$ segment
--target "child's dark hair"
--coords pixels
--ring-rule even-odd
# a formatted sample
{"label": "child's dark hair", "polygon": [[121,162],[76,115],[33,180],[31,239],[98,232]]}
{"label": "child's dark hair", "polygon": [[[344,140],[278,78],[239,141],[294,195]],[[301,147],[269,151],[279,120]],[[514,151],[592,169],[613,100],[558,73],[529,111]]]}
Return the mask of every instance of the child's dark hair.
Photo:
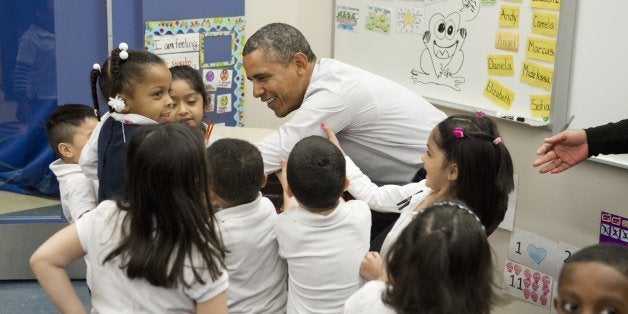
{"label": "child's dark hair", "polygon": [[236,206],[254,201],[258,197],[260,189],[264,182],[264,166],[260,151],[252,144],[244,140],[226,138],[214,142],[206,151],[208,161],[208,165],[212,178],[212,191],[232,206]]}
{"label": "child's dark hair", "polygon": [[46,131],[49,145],[55,154],[59,157],[61,157],[58,147],[60,143],[72,143],[75,133],[75,129],[79,127],[88,119],[95,119],[97,118],[91,108],[86,105],[80,104],[66,104],[61,106],[56,107],[49,116],[46,125]]}
{"label": "child's dark hair", "polygon": [[[129,90],[134,85],[145,81],[145,66],[152,64],[165,64],[161,58],[147,51],[141,50],[127,50],[128,56],[127,60],[121,60],[120,55],[121,49],[117,48],[112,50],[111,55],[102,66],[102,69],[93,69],[90,73],[91,92],[94,109],[99,116],[99,107],[97,89],[97,81],[104,100],[110,97],[114,97],[118,94]],[[112,107],[108,111],[113,112]]]}
{"label": "child's dark hair", "polygon": [[207,95],[202,78],[197,70],[187,65],[182,65],[178,66],[174,66],[169,69],[172,75],[172,80],[184,80],[197,92],[202,96],[203,102],[203,108],[206,109],[209,107],[209,100]]}
{"label": "child's dark hair", "polygon": [[513,168],[511,157],[498,132],[495,124],[490,118],[459,115],[453,115],[438,123],[434,133],[434,141],[443,152],[447,161],[456,163],[458,172],[457,179],[453,184],[451,197],[462,200],[477,212],[489,236],[504,218],[508,203],[508,194],[514,189]]}
{"label": "child's dark hair", "polygon": [[289,186],[298,202],[310,209],[327,209],[335,206],[338,202],[339,198],[345,187],[346,176],[345,163],[344,157],[340,150],[325,138],[318,136],[309,136],[301,140],[295,145],[290,154],[287,165],[287,179]]}
{"label": "child's dark hair", "polygon": [[[566,261],[562,271],[561,272],[560,277],[561,279],[567,266],[577,263],[583,263],[592,262],[604,264],[615,269],[628,278],[628,246],[619,245],[619,244],[604,243],[586,247],[576,252]],[[559,280],[559,286],[560,284],[560,278]]]}
{"label": "child's dark hair", "polygon": [[489,313],[494,297],[492,277],[492,261],[489,243],[478,217],[461,202],[446,201],[432,204],[423,210],[402,232],[385,258],[387,262],[387,270],[390,284],[381,297],[384,302],[394,308],[396,313]]}
{"label": "child's dark hair", "polygon": [[194,281],[204,283],[201,273],[207,270],[214,281],[219,276],[224,265],[225,252],[216,225],[214,214],[209,195],[210,177],[207,166],[201,131],[180,123],[166,123],[159,125],[146,125],[139,127],[130,140],[127,154],[124,196],[117,202],[117,206],[127,214],[122,223],[122,241],[105,257],[103,264],[120,255],[123,268],[130,279],[142,278],[156,286],[170,288],[182,284],[189,288],[193,282],[188,282],[183,279],[184,269],[192,266]]}

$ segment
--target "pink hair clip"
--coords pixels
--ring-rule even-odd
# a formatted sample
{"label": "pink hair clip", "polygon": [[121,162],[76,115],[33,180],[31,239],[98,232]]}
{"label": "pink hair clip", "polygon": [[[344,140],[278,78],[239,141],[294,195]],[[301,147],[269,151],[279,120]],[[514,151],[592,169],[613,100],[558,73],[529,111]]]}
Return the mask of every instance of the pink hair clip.
{"label": "pink hair clip", "polygon": [[481,118],[485,116],[486,114],[485,112],[481,111],[477,111],[476,113],[476,117]]}
{"label": "pink hair clip", "polygon": [[502,138],[500,137],[498,137],[496,138],[491,142],[496,146],[502,142]]}
{"label": "pink hair clip", "polygon": [[459,138],[463,138],[464,136],[463,128],[459,127],[455,127],[452,133],[454,137]]}

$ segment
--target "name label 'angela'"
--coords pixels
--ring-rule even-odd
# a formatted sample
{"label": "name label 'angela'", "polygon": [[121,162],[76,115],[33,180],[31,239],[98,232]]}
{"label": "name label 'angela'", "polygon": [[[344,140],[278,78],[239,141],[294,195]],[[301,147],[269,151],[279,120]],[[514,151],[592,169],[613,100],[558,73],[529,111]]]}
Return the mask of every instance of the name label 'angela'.
{"label": "name label 'angela'", "polygon": [[498,49],[512,51],[517,52],[519,48],[519,33],[517,32],[501,30],[496,31],[495,48]]}

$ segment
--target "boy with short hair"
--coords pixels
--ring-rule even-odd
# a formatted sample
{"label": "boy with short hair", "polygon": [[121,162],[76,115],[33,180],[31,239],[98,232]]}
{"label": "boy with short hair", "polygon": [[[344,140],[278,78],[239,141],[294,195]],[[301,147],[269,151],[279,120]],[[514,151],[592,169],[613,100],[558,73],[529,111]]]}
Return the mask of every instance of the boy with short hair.
{"label": "boy with short hair", "polygon": [[67,221],[71,223],[75,221],[88,211],[97,206],[96,190],[92,181],[85,177],[78,163],[81,151],[89,138],[98,121],[92,108],[81,104],[66,104],[55,108],[48,118],[46,125],[46,131],[50,147],[59,158],[50,164],[50,168],[57,178],[59,184],[61,203],[64,215]]}
{"label": "boy with short hair", "polygon": [[560,273],[558,287],[558,295],[554,301],[555,308],[560,313],[628,313],[628,246],[613,244],[599,244],[584,248],[574,254],[567,260]]}
{"label": "boy with short hair", "polygon": [[286,299],[285,279],[287,270],[285,261],[279,258],[274,226],[277,215],[275,208],[269,199],[261,195],[260,190],[266,182],[262,158],[258,149],[250,143],[242,140],[225,138],[214,142],[206,151],[212,180],[211,189],[213,201],[223,209],[215,214],[220,228],[224,245],[227,251],[225,261],[229,277],[228,305],[229,313],[285,313]]}
{"label": "boy with short hair", "polygon": [[363,282],[359,274],[360,263],[368,251],[371,225],[370,211],[366,203],[356,200],[346,202],[339,198],[349,184],[345,169],[345,159],[340,150],[325,138],[317,136],[309,136],[298,142],[291,151],[286,168],[287,185],[285,189],[288,196],[293,195],[298,203],[279,215],[275,227],[279,244],[279,255],[288,262],[289,282],[287,313],[341,313],[345,302],[351,294],[360,288]]}

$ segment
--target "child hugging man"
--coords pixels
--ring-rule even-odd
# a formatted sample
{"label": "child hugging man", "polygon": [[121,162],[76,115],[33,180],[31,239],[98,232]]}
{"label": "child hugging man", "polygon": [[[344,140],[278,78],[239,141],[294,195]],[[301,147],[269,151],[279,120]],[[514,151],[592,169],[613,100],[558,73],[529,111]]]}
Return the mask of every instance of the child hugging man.
{"label": "child hugging man", "polygon": [[369,242],[371,222],[370,212],[366,202],[355,200],[345,202],[340,198],[341,194],[347,187],[349,183],[345,170],[345,159],[340,150],[325,138],[317,136],[309,136],[298,142],[291,151],[286,168],[287,185],[285,189],[288,197],[293,195],[298,203],[279,215],[275,227],[279,248],[279,255],[288,262],[289,283],[287,313],[341,313],[345,302],[351,294],[360,288],[363,282],[359,274],[360,263],[369,249]]}
{"label": "child hugging man", "polygon": [[54,153],[60,158],[51,163],[49,167],[57,178],[59,184],[61,203],[64,215],[67,221],[71,223],[77,220],[81,215],[97,206],[96,190],[93,183],[83,173],[78,163],[81,151],[88,140],[98,121],[92,108],[81,104],[67,104],[55,108],[48,118],[46,125],[46,130],[49,144]]}
{"label": "child hugging man", "polygon": [[222,208],[216,215],[227,253],[225,262],[229,276],[228,307],[230,313],[285,313],[286,299],[285,279],[287,270],[285,261],[279,258],[277,242],[274,229],[274,224],[277,216],[275,208],[269,199],[262,197],[260,190],[266,182],[262,157],[258,149],[248,142],[236,139],[219,139],[206,150],[211,178],[212,201]]}

